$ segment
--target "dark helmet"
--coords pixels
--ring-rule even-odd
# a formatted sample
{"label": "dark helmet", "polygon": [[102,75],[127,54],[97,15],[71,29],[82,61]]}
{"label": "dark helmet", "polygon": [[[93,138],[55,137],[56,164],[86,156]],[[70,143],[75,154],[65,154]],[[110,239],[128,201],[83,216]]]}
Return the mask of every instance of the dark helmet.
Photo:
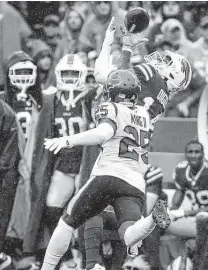
{"label": "dark helmet", "polygon": [[[136,77],[134,73],[128,70],[116,70],[111,72],[108,76],[106,83],[104,85],[104,98],[105,100],[109,100],[109,99],[114,102],[121,102],[125,100],[126,99],[130,99],[134,101],[138,98],[138,94],[139,94],[141,90],[141,86],[140,82]],[[116,97],[117,97],[121,98],[119,100],[121,101],[116,101]]]}

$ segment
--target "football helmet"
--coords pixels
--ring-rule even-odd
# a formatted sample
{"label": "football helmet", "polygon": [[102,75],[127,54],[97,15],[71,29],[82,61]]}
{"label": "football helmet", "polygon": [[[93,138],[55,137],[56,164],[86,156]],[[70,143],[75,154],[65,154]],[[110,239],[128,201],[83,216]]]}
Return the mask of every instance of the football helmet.
{"label": "football helmet", "polygon": [[113,70],[108,76],[106,83],[104,84],[103,93],[103,99],[107,101],[111,101],[125,105],[128,107],[133,107],[137,101],[138,97],[139,94],[141,90],[141,86],[140,82],[132,72],[128,70]]}
{"label": "football helmet", "polygon": [[26,101],[27,97],[27,93],[26,92],[28,88],[32,86],[36,83],[37,73],[37,66],[32,62],[28,60],[25,61],[17,62],[9,68],[8,76],[11,84],[19,89],[20,89],[20,93],[17,93],[17,99],[19,100]]}
{"label": "football helmet", "polygon": [[179,54],[166,50],[162,56],[158,51],[154,52],[151,54],[144,57],[144,60],[148,63],[155,67],[155,68],[161,76],[165,78],[166,82],[167,82],[169,91],[173,93],[176,92],[186,89],[190,82],[192,77],[192,72],[191,67],[189,63],[185,57]]}
{"label": "football helmet", "polygon": [[82,62],[78,55],[74,54],[66,54],[58,63],[56,66],[55,71],[57,83],[57,86],[58,90],[66,91],[69,92],[69,97],[68,102],[74,100],[75,96],[74,90],[75,91],[79,91],[79,92],[84,90],[84,85],[86,78],[87,73],[87,69],[85,65]]}

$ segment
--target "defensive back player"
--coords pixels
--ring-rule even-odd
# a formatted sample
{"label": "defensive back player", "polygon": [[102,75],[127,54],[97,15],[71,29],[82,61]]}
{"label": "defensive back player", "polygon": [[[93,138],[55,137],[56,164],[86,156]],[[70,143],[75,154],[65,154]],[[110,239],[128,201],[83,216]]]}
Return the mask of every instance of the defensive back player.
{"label": "defensive back player", "polygon": [[121,238],[127,246],[131,246],[145,238],[155,228],[156,222],[160,227],[167,228],[170,222],[166,209],[166,205],[163,201],[159,201],[152,213],[147,217],[141,220],[145,198],[145,182],[143,175],[146,170],[148,161],[147,156],[148,133],[150,125],[149,115],[145,108],[139,106],[135,106],[141,88],[140,83],[132,72],[123,70],[119,70],[111,72],[104,87],[104,98],[107,102],[100,104],[96,113],[97,126],[96,128],[76,135],[53,139],[45,139],[45,147],[56,154],[63,148],[71,148],[77,145],[89,145],[100,144],[103,149],[97,160],[94,167],[90,178],[80,191],[73,197],[53,234],[47,249],[42,269],[47,270],[54,269],[67,249],[74,230],[87,220],[100,212],[108,205],[113,205],[119,225],[119,233]]}

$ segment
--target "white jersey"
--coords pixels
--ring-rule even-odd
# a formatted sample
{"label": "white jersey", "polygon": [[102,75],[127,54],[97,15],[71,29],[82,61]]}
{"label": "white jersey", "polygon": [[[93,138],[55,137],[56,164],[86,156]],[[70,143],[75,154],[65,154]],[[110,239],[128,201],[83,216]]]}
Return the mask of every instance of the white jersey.
{"label": "white jersey", "polygon": [[149,114],[145,108],[141,106],[136,106],[133,110],[121,104],[117,104],[110,102],[106,102],[99,105],[96,111],[95,116],[97,124],[107,122],[114,128],[114,136],[102,145],[102,151],[97,159],[91,174],[92,176],[109,175],[120,178],[144,192],[145,192],[145,182],[143,178],[143,175],[147,169],[148,161],[148,154],[146,148],[149,142],[148,135],[150,124]]}

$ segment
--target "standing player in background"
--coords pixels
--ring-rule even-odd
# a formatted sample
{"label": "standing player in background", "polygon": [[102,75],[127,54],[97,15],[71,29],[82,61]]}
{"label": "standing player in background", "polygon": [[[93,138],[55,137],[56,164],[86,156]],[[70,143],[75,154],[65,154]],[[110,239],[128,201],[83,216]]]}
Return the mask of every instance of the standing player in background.
{"label": "standing player in background", "polygon": [[68,247],[75,229],[84,223],[90,218],[101,212],[108,205],[113,205],[119,225],[118,233],[127,246],[131,246],[147,237],[157,224],[163,228],[167,228],[170,221],[167,212],[165,203],[162,200],[157,203],[153,211],[148,217],[141,219],[144,206],[145,196],[145,182],[142,176],[146,170],[148,161],[146,145],[148,145],[148,134],[150,126],[149,115],[145,108],[139,106],[135,106],[141,87],[139,82],[133,73],[125,70],[118,70],[110,73],[104,88],[104,93],[103,97],[106,102],[101,103],[96,112],[97,128],[72,136],[45,140],[45,147],[56,154],[63,148],[72,148],[77,145],[101,145],[103,149],[96,162],[90,178],[69,203],[66,211],[60,220],[53,234],[47,249],[42,269],[47,270],[54,269],[63,255],[66,251]]}
{"label": "standing player in background", "polygon": [[[86,93],[84,86],[85,76],[87,70],[85,65],[81,61],[77,55],[68,54],[63,57],[57,65],[55,70],[57,83],[57,87],[43,91],[43,106],[38,119],[36,134],[36,144],[34,149],[34,153],[31,179],[32,183],[31,196],[31,205],[32,203],[30,218],[27,233],[24,239],[24,250],[25,252],[34,254],[37,249],[42,249],[46,248],[49,239],[62,213],[63,209],[66,204],[78,190],[79,186],[79,179],[78,177],[81,167],[83,148],[79,146],[73,149],[64,149],[59,155],[55,156],[44,149],[44,137],[54,138],[58,136],[61,137],[76,134],[87,129],[87,110],[83,99]],[[40,229],[43,231],[43,227],[45,227],[44,232],[49,232],[45,236],[44,242],[41,238]]]}
{"label": "standing player in background", "polygon": [[[176,191],[172,199],[171,212],[172,223],[167,232],[186,238],[196,238],[196,249],[194,261],[194,269],[198,269],[202,270],[206,263],[207,258],[202,261],[201,256],[205,256],[207,251],[206,247],[207,235],[208,209],[208,183],[207,179],[208,175],[208,165],[204,158],[204,149],[202,144],[197,141],[191,141],[186,145],[185,150],[186,160],[179,163],[175,170],[174,177],[176,187]],[[185,211],[179,208],[181,205],[185,196],[187,196],[191,203],[192,209]]]}
{"label": "standing player in background", "polygon": [[39,80],[38,76],[37,67],[32,59],[29,55],[22,51],[17,51],[10,55],[6,60],[4,64],[4,74],[6,79],[3,93],[1,93],[1,98],[5,100],[13,109],[16,113],[21,125],[26,139],[28,139],[30,135],[30,126],[32,110],[35,108],[40,109],[42,100],[41,89],[39,84]]}
{"label": "standing player in background", "polygon": [[39,112],[42,105],[42,96],[38,77],[37,68],[30,56],[21,50],[13,53],[5,60],[4,67],[4,74],[5,80],[4,91],[0,95],[1,99],[5,100],[14,110],[23,130],[26,139],[26,143],[23,150],[22,157],[19,167],[20,178],[18,183],[17,190],[12,213],[8,229],[8,236],[22,241],[26,232],[30,211],[30,182],[33,151],[35,136],[35,130]]}

